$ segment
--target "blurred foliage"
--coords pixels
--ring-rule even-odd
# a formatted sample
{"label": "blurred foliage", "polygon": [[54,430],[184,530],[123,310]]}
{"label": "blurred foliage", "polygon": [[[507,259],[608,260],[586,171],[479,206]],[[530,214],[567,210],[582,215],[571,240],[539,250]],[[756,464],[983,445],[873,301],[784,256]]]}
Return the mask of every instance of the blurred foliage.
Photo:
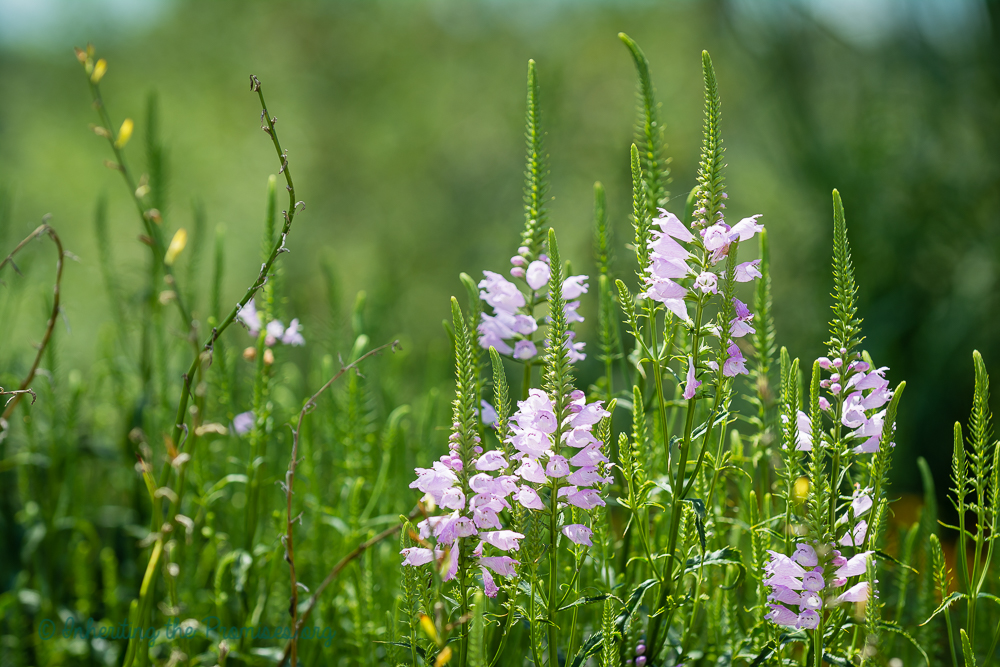
{"label": "blurred foliage", "polygon": [[[85,383],[109,336],[113,308],[103,288],[91,212],[99,198],[107,198],[108,231],[127,302],[138,304],[146,254],[130,203],[114,173],[104,169],[102,140],[86,131],[95,118],[70,47],[94,39],[111,65],[104,85],[115,112],[135,119],[137,140],[148,132],[147,99],[155,92],[166,146],[167,222],[191,229],[196,211],[204,211],[208,230],[225,223],[228,266],[221,302],[231,305],[255,273],[265,178],[274,170],[270,146],[259,136],[257,102],[247,91],[250,72],[265,82],[307,206],[289,240],[292,253],[283,259],[287,312],[304,320],[306,337],[316,340],[351,309],[329,304],[332,295],[368,290],[369,311],[383,314],[365,330],[374,342],[401,335],[413,369],[431,369],[429,383],[446,379],[447,338],[440,328],[450,294],[461,291],[456,274],[504,267],[520,229],[524,64],[530,56],[538,62],[550,166],[551,219],[576,269],[590,272],[591,184],[605,183],[611,226],[624,231],[629,207],[628,147],[634,112],[632,63],[614,35],[624,29],[645,47],[661,102],[672,166],[675,211],[692,185],[700,124],[700,50],[712,50],[726,94],[724,112],[734,216],[761,212],[771,234],[776,323],[780,338],[796,356],[815,358],[825,324],[830,289],[828,192],[839,187],[847,205],[869,351],[895,381],[908,380],[893,471],[898,490],[917,490],[916,455],[925,455],[934,471],[946,470],[951,423],[962,418],[973,384],[964,367],[968,349],[978,348],[990,366],[1000,357],[997,298],[1000,119],[1000,8],[994,3],[959,2],[969,28],[941,36],[891,2],[902,15],[874,39],[853,39],[801,3],[698,2],[466,3],[437,0],[424,2],[172,3],[141,30],[86,24],[87,33],[0,51],[0,243],[7,249],[50,212],[67,248],[81,258],[67,267],[64,314],[49,372]],[[20,375],[44,320],[50,268],[42,254],[21,264],[27,279],[4,277],[0,363],[4,380]],[[593,314],[580,332],[594,350]],[[599,373],[596,365],[580,369],[584,382]],[[207,284],[211,261],[194,268]],[[592,293],[583,310],[597,313]]]}

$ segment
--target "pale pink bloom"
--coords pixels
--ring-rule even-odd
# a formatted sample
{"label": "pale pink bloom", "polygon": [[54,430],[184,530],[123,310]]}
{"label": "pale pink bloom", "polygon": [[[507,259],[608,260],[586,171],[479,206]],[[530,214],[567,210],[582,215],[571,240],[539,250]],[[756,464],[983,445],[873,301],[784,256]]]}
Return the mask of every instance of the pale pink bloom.
{"label": "pale pink bloom", "polygon": [[540,510],[544,510],[544,505],[541,500],[536,491],[527,485],[522,485],[517,493],[513,498],[524,507],[528,509]]}
{"label": "pale pink bloom", "polygon": [[281,337],[281,341],[283,344],[295,346],[301,346],[305,344],[305,340],[299,331],[300,329],[299,319],[295,318],[290,323]]}
{"label": "pale pink bloom", "polygon": [[500,557],[483,557],[479,558],[480,564],[489,568],[499,575],[508,577],[516,575],[515,565],[519,564],[519,561],[506,556]]}
{"label": "pale pink bloom", "polygon": [[687,371],[685,387],[682,395],[684,399],[689,400],[695,396],[696,390],[702,383],[702,382],[696,379],[695,370],[695,366],[693,361],[693,357],[689,355],[688,360],[688,369]]}
{"label": "pale pink bloom", "polygon": [[569,465],[565,457],[558,455],[554,455],[550,457],[545,472],[549,477],[558,478],[564,477],[570,473]]}
{"label": "pale pink bloom", "polygon": [[420,566],[434,561],[434,554],[432,550],[428,548],[409,547],[400,551],[400,555],[404,555],[403,565],[414,566]]}
{"label": "pale pink bloom", "polygon": [[480,537],[487,543],[501,550],[507,551],[514,550],[518,550],[519,544],[519,540],[524,538],[524,534],[509,530],[493,531],[480,533]]}
{"label": "pale pink bloom", "polygon": [[563,435],[563,443],[568,446],[576,448],[581,448],[593,443],[599,442],[592,434],[590,430],[585,427],[580,427],[568,432]]}
{"label": "pale pink bloom", "polygon": [[763,214],[758,214],[743,219],[734,225],[730,231],[730,237],[732,241],[746,241],[750,239],[757,233],[763,230],[764,226],[760,224],[755,220]]}
{"label": "pale pink bloom", "polygon": [[691,271],[687,264],[681,259],[665,258],[656,253],[651,254],[650,274],[660,278],[671,279],[678,279],[686,277]]}
{"label": "pale pink bloom", "polygon": [[791,558],[803,567],[814,567],[818,565],[818,557],[814,548],[810,545],[806,543],[798,543],[796,546],[796,550]]}
{"label": "pale pink bloom", "polygon": [[587,284],[588,276],[584,275],[579,275],[566,278],[562,286],[562,296],[564,300],[569,301],[576,299],[580,296],[588,291],[588,286]]}
{"label": "pale pink bloom", "polygon": [[867,571],[867,566],[870,556],[873,552],[867,551],[858,554],[847,560],[847,562],[836,570],[835,575],[839,578],[846,578],[863,574]]}
{"label": "pale pink bloom", "polygon": [[581,524],[570,524],[562,527],[562,533],[569,539],[576,544],[581,545],[592,546],[591,536],[593,532],[589,527]]}
{"label": "pale pink bloom", "polygon": [[600,444],[599,441],[585,447],[577,454],[570,459],[570,463],[574,466],[583,466],[596,465],[599,463],[608,463],[608,459],[600,452]]}
{"label": "pale pink bloom", "polygon": [[823,589],[826,585],[822,573],[822,568],[815,568],[815,569],[805,573],[802,579],[804,589],[808,591],[818,591]]}
{"label": "pale pink bloom", "polygon": [[252,429],[255,419],[252,411],[248,411],[236,415],[233,420],[233,430],[238,435],[243,435],[247,433]]}
{"label": "pale pink bloom", "polygon": [[853,586],[840,595],[835,599],[835,603],[848,602],[863,602],[867,601],[870,595],[870,587],[868,581],[863,581]]}
{"label": "pale pink bloom", "polygon": [[[499,418],[493,406],[485,400],[482,400],[480,413],[482,422],[483,424],[491,426],[494,428],[498,427]],[[485,470],[487,468],[480,468],[481,470]],[[497,468],[489,468],[493,470]]]}
{"label": "pale pink bloom", "polygon": [[491,450],[486,452],[477,459],[475,463],[476,469],[480,471],[493,471],[506,468],[508,464],[501,452],[495,450]]}
{"label": "pale pink bloom", "polygon": [[525,340],[516,341],[512,356],[516,359],[521,360],[531,359],[537,355],[537,348],[533,342]]}
{"label": "pale pink bloom", "polygon": [[256,309],[254,300],[252,297],[237,313],[237,318],[248,328],[250,336],[255,337],[260,333],[261,326],[260,318]]}
{"label": "pale pink bloom", "polygon": [[599,481],[603,481],[603,477],[599,471],[595,466],[583,466],[571,474],[566,481],[570,484],[580,486],[590,486]]}
{"label": "pale pink bloom", "polygon": [[583,489],[569,495],[566,499],[567,503],[582,509],[588,510],[598,506],[605,506],[606,502],[601,499],[599,492],[594,489]]}
{"label": "pale pink bloom", "polygon": [[520,467],[515,473],[527,481],[542,484],[546,483],[548,480],[539,463],[529,458],[524,458]]}
{"label": "pale pink bloom", "polygon": [[546,262],[537,260],[530,263],[526,270],[525,277],[526,281],[531,289],[536,291],[547,284],[550,278],[551,272],[550,265]]}
{"label": "pale pink bloom", "polygon": [[745,365],[745,359],[737,344],[733,343],[727,349],[728,356],[723,365],[723,375],[729,377],[733,377],[739,374],[748,374],[749,372]]}
{"label": "pale pink bloom", "polygon": [[516,286],[501,275],[490,271],[484,271],[485,278],[478,285],[481,290],[479,297],[496,310],[503,310],[511,313],[524,306],[526,302],[523,295]]}
{"label": "pale pink bloom", "polygon": [[710,293],[715,294],[718,292],[717,287],[717,276],[714,272],[708,271],[704,271],[699,274],[694,283],[694,288],[700,289],[704,293]]}
{"label": "pale pink bloom", "polygon": [[854,528],[846,533],[839,541],[839,545],[859,547],[863,546],[867,532],[868,525],[866,520],[861,520]]}
{"label": "pale pink bloom", "polygon": [[458,572],[459,552],[459,546],[456,542],[448,548],[449,561],[449,565],[448,569],[442,578],[444,582],[455,578]]}
{"label": "pale pink bloom", "polygon": [[676,215],[659,207],[660,216],[652,222],[659,226],[663,233],[672,237],[689,243],[693,241],[694,237]]}
{"label": "pale pink bloom", "polygon": [[794,627],[798,619],[798,615],[782,605],[772,604],[767,605],[772,610],[765,615],[765,619],[769,620],[776,624],[785,626]]}
{"label": "pale pink bloom", "polygon": [[460,488],[453,487],[444,491],[438,504],[443,508],[455,510],[461,510],[465,508],[465,498],[464,494]]}
{"label": "pale pink bloom", "polygon": [[759,270],[760,259],[739,264],[735,267],[734,278],[736,282],[749,282],[762,276]]}
{"label": "pale pink bloom", "polygon": [[773,589],[768,597],[769,600],[774,600],[781,603],[798,605],[801,603],[802,595],[788,587],[779,585],[773,587]]}
{"label": "pale pink bloom", "polygon": [[820,618],[817,612],[811,609],[807,609],[799,614],[796,623],[796,627],[807,630],[816,628],[819,624]]}
{"label": "pale pink bloom", "polygon": [[822,608],[823,604],[822,598],[815,592],[809,592],[803,594],[801,597],[800,607],[807,609],[816,610]]}
{"label": "pale pink bloom", "polygon": [[484,592],[486,596],[492,598],[496,596],[499,590],[493,578],[486,568],[484,566],[481,570],[484,587]]}

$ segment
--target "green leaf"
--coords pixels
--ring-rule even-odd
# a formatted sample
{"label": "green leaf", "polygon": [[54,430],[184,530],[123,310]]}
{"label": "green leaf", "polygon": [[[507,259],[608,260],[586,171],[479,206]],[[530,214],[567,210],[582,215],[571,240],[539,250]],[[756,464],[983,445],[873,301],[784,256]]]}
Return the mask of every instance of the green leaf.
{"label": "green leaf", "polygon": [[[396,641],[385,641],[375,640],[374,643],[379,644],[396,646],[410,651],[411,646],[409,642],[404,640]],[[418,645],[414,648],[422,658],[426,658],[424,649]]]}
{"label": "green leaf", "polygon": [[684,502],[690,503],[695,513],[695,522],[701,548],[704,553],[706,546],[705,522],[707,515],[707,510],[703,500],[696,498],[687,499],[687,497]]}
{"label": "green leaf", "polygon": [[763,650],[756,657],[749,667],[761,667],[767,663],[774,655],[780,646],[784,646],[793,642],[808,642],[809,638],[804,631],[798,630],[794,632],[782,634],[779,638],[778,644],[772,641],[765,644]]}
{"label": "green leaf", "polygon": [[604,601],[610,598],[614,598],[614,596],[610,594],[601,594],[601,595],[590,597],[582,597],[559,608],[557,611],[563,611],[574,607],[592,604]]}
{"label": "green leaf", "polygon": [[578,650],[572,661],[569,663],[570,667],[582,667],[588,658],[596,654],[603,642],[603,631],[598,631],[590,636]]}
{"label": "green leaf", "polygon": [[964,667],[977,667],[977,663],[975,658],[974,651],[969,638],[965,630],[966,629],[960,629],[960,633],[964,662]]}
{"label": "green leaf", "polygon": [[896,623],[887,621],[880,621],[877,626],[880,629],[888,631],[902,636],[912,643],[914,646],[923,657],[928,667],[930,667],[930,663],[928,655],[916,640],[898,625]]}
{"label": "green leaf", "polygon": [[618,631],[622,632],[629,617],[637,610],[641,603],[642,598],[647,590],[659,582],[655,579],[648,579],[635,587],[630,594],[624,608],[615,621],[615,626]]}
{"label": "green leaf", "polygon": [[737,586],[743,579],[746,573],[746,568],[742,560],[742,555],[740,551],[733,547],[728,546],[723,549],[705,554],[704,557],[699,557],[688,559],[685,566],[685,573],[692,573],[697,571],[700,567],[713,566],[727,566],[732,565],[739,569],[740,574],[737,580],[731,587]]}
{"label": "green leaf", "polygon": [[921,626],[927,624],[941,613],[945,611],[955,602],[962,599],[966,599],[969,597],[965,593],[953,592],[948,597],[943,600],[941,604],[931,615],[927,620],[920,624]]}

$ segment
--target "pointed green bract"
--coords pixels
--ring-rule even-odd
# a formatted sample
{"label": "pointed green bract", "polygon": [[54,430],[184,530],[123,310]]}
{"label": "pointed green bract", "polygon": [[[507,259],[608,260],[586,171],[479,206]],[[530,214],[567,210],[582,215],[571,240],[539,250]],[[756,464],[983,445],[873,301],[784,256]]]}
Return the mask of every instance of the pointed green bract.
{"label": "pointed green bract", "polygon": [[594,183],[594,215],[595,225],[594,250],[598,274],[605,276],[610,274],[610,266],[613,258],[612,241],[612,231],[610,227],[607,213],[606,194],[603,185],[599,182]]}
{"label": "pointed green bract", "polygon": [[716,223],[721,216],[725,181],[723,173],[724,165],[724,150],[720,131],[721,113],[721,105],[714,68],[710,57],[707,51],[703,51],[702,56],[705,91],[705,102],[702,151],[698,172],[698,212],[694,213],[702,226]]}
{"label": "pointed green bract", "polygon": [[[981,353],[976,350],[973,355],[975,374],[975,386],[972,409],[969,422],[969,441],[970,449],[969,458],[974,478],[985,481],[989,476],[991,439],[993,434],[992,417],[989,405],[989,379]],[[982,503],[982,497],[977,500]]]}
{"label": "pointed green bract", "polygon": [[526,136],[526,159],[524,197],[525,227],[522,233],[522,245],[528,248],[527,260],[535,260],[542,253],[545,240],[547,217],[545,205],[545,196],[547,188],[545,164],[540,117],[539,94],[535,61],[529,59],[527,81]]}
{"label": "pointed green bract", "polygon": [[550,287],[548,301],[551,320],[546,340],[544,376],[545,390],[552,397],[554,405],[560,410],[572,389],[573,377],[567,346],[569,342],[569,328],[565,313],[565,301],[562,296],[561,287],[564,279],[561,261],[554,231],[550,229],[548,235],[548,250],[551,267]]}
{"label": "pointed green bract", "polygon": [[[477,444],[479,399],[477,392],[475,371],[472,353],[472,339],[469,333],[464,315],[456,298],[451,298],[452,319],[455,335],[455,358],[456,394],[453,404],[453,423],[458,425],[454,431],[458,436],[459,453],[465,461],[474,458],[473,449]],[[459,475],[463,478],[467,476],[467,471],[463,470]]]}
{"label": "pointed green bract", "polygon": [[855,301],[857,292],[843,206],[839,192],[835,189],[833,193],[834,215],[833,252],[834,300],[833,308],[834,316],[830,324],[831,337],[829,344],[831,358],[843,357],[849,359],[852,352],[862,342],[861,329],[861,318],[857,317],[857,309]]}
{"label": "pointed green bract", "polygon": [[643,181],[645,189],[647,212],[651,219],[657,218],[657,207],[665,207],[669,199],[669,193],[666,188],[670,180],[669,159],[662,154],[665,147],[663,136],[664,129],[658,118],[659,106],[655,100],[655,94],[650,75],[648,61],[636,42],[624,33],[619,33],[619,37],[629,50],[636,68],[638,79],[638,89],[637,93],[638,107],[635,134],[635,143],[641,147],[640,156],[644,174]]}

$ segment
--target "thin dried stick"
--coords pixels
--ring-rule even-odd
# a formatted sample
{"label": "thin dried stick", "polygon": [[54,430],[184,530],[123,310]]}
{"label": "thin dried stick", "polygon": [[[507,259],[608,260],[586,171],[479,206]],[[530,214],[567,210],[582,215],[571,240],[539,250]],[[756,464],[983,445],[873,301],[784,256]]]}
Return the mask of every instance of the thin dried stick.
{"label": "thin dried stick", "polygon": [[35,376],[43,354],[51,338],[60,307],[60,296],[63,261],[65,254],[59,237],[53,228],[44,222],[17,245],[14,249],[0,264],[0,270],[9,263],[17,270],[12,258],[30,242],[35,239],[47,234],[55,243],[58,253],[54,291],[53,306],[43,339],[39,345],[33,364],[18,389],[13,392],[3,392],[14,394],[13,398],[9,400],[4,411],[0,416],[0,420],[6,421],[14,411],[24,393],[32,393],[34,403],[35,394],[28,389]]}
{"label": "thin dried stick", "polygon": [[[284,540],[286,551],[286,560],[289,564],[290,570],[291,591],[290,612],[295,630],[286,650],[293,665],[297,665],[298,611],[298,584],[294,558],[293,525],[296,519],[292,513],[294,478],[298,462],[298,450],[301,431],[305,416],[314,409],[318,398],[342,376],[349,370],[356,369],[362,361],[381,352],[390,347],[394,350],[398,346],[399,340],[373,349],[350,364],[345,365],[308,399],[299,413],[296,426],[292,429],[293,443],[290,462],[286,473],[284,486],[287,502],[287,512],[286,533]],[[320,593],[325,586],[325,582],[316,593]]]}

